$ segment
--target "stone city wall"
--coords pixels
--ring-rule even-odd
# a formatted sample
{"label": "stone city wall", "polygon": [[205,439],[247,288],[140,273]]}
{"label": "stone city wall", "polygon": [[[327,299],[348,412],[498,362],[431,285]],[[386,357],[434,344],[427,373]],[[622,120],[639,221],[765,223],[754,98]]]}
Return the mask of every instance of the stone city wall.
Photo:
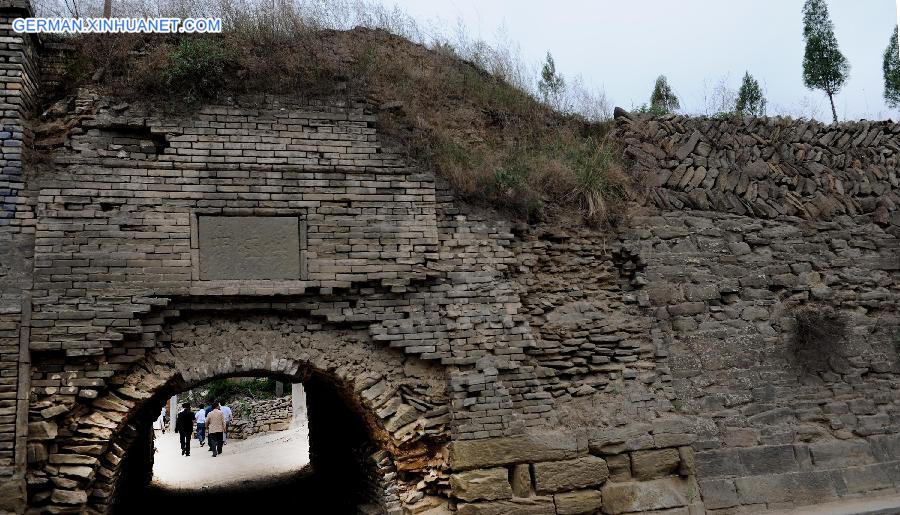
{"label": "stone city wall", "polygon": [[28,170],[24,162],[28,159],[33,136],[28,120],[37,102],[39,67],[36,57],[37,41],[32,37],[9,33],[12,20],[28,12],[27,1],[5,0],[0,3],[0,33],[4,36],[0,42],[0,151],[0,511],[12,509],[24,501],[24,477],[29,389],[29,358],[27,349],[30,309],[29,293],[35,228],[33,208],[34,199],[28,192]]}
{"label": "stone city wall", "polygon": [[[0,472],[27,478],[27,505],[37,511],[111,510],[134,444],[166,398],[215,377],[270,374],[283,381],[309,384],[311,459],[351,455],[368,473],[362,480],[385,512],[505,513],[755,512],[855,496],[897,492],[900,480],[898,189],[899,128],[896,124],[863,122],[833,126],[775,119],[746,121],[619,116],[615,131],[633,170],[648,183],[648,195],[615,230],[603,232],[563,222],[531,227],[459,203],[435,175],[413,166],[381,142],[373,109],[362,100],[241,97],[172,114],[156,105],[123,102],[89,87],[51,104],[41,118],[17,110],[8,124],[33,127],[36,158],[17,174],[4,166],[3,203],[16,208],[0,228],[9,264],[0,265],[1,322]],[[14,57],[20,72],[34,65],[23,46]],[[25,506],[20,492],[1,508],[22,511]],[[340,406],[343,419],[331,422],[325,414]],[[21,89],[11,80],[4,93],[9,100]],[[809,329],[827,326],[836,339]]]}
{"label": "stone city wall", "polygon": [[232,403],[233,419],[229,428],[228,438],[243,439],[256,434],[286,430],[290,427],[293,419],[292,404],[292,397],[288,396],[266,400],[243,400]]}

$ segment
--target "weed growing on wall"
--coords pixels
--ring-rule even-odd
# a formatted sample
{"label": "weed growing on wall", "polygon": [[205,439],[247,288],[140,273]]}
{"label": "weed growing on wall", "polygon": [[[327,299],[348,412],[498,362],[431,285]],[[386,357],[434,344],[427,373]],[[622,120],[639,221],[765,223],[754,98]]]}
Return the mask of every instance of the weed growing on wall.
{"label": "weed growing on wall", "polygon": [[828,359],[838,353],[847,336],[847,322],[844,316],[830,306],[819,303],[800,306],[794,310],[796,325],[793,341],[793,350],[795,355],[802,364],[816,371],[823,370],[827,367]]}

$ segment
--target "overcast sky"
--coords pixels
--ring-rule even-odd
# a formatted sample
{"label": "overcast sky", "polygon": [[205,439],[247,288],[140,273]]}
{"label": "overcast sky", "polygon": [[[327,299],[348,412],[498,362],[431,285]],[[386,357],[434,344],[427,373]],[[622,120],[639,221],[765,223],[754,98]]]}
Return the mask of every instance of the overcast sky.
{"label": "overcast sky", "polygon": [[[704,80],[708,91],[726,74],[731,88],[737,89],[746,69],[763,84],[772,111],[830,119],[830,108],[823,92],[806,90],[802,82],[802,62],[803,52],[801,0],[381,0],[387,5],[395,4],[424,24],[446,28],[450,34],[461,19],[472,37],[495,41],[499,29],[520,46],[523,58],[537,67],[549,49],[555,58],[558,71],[568,78],[580,74],[588,85],[602,88],[612,104],[628,108],[647,102],[656,76],[665,74],[681,100],[683,110],[695,113],[704,112]],[[883,101],[882,57],[897,20],[897,0],[827,0],[839,44],[851,67],[851,77],[835,100],[840,119],[900,118],[900,112],[888,108]]]}

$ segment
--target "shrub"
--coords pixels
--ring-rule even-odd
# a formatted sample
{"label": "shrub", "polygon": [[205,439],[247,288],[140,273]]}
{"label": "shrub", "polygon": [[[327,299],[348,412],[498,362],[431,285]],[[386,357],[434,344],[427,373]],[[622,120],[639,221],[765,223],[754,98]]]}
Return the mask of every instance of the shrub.
{"label": "shrub", "polygon": [[275,380],[271,378],[243,378],[239,381],[235,381],[227,379],[218,379],[207,383],[206,390],[205,401],[210,402],[215,399],[224,404],[228,403],[238,398],[247,397],[255,399],[270,399],[274,398],[275,390]]}
{"label": "shrub", "polygon": [[225,82],[225,74],[226,52],[220,39],[210,38],[183,38],[169,56],[168,68],[164,71],[166,83],[172,91],[182,93],[189,102],[202,98],[213,98],[219,94]]}
{"label": "shrub", "polygon": [[576,201],[583,207],[587,220],[593,225],[612,225],[621,213],[616,204],[627,196],[626,186],[628,182],[621,167],[621,160],[617,150],[617,146],[608,139],[598,140],[589,136],[569,151],[569,157],[576,179],[576,183],[571,193]]}

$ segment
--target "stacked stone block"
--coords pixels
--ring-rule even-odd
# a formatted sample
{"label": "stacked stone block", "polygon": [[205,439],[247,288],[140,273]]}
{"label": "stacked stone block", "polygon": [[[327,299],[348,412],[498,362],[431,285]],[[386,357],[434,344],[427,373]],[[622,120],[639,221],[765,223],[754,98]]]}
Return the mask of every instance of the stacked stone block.
{"label": "stacked stone block", "polygon": [[618,119],[616,131],[635,172],[647,178],[652,203],[664,209],[691,209],[717,211],[770,219],[787,216],[813,220],[830,219],[843,215],[866,215],[896,237],[900,231],[900,178],[897,171],[900,160],[900,124],[889,121],[862,121],[828,125],[814,121],[797,121],[785,118],[709,119],[671,115],[655,118],[623,114]]}
{"label": "stacked stone block", "polygon": [[244,439],[252,435],[285,430],[290,427],[293,416],[291,400],[292,396],[287,396],[269,400],[242,400],[232,404],[234,417],[229,430],[229,438]]}

